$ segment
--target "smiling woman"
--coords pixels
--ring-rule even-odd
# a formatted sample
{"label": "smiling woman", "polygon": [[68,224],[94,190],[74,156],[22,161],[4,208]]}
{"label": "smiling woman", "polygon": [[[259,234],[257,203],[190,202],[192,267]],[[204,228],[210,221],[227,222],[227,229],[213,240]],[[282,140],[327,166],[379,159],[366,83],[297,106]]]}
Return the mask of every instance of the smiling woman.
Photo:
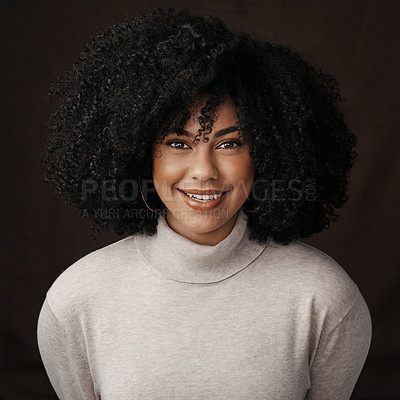
{"label": "smiling woman", "polygon": [[249,145],[238,137],[238,117],[233,99],[229,98],[221,106],[210,134],[197,142],[193,139],[202,131],[199,119],[201,115],[201,109],[195,112],[191,121],[182,132],[183,136],[175,133],[167,136],[160,143],[156,143],[154,147],[153,166],[153,179],[158,195],[167,209],[167,218],[168,224],[174,231],[199,244],[215,245],[225,238],[233,228],[239,211],[249,195],[253,184],[254,174]]}
{"label": "smiling woman", "polygon": [[51,118],[50,139],[43,159],[47,166],[45,181],[52,183],[66,201],[99,226],[127,236],[76,261],[50,286],[38,320],[38,343],[45,368],[60,399],[88,400],[169,399],[205,399],[348,400],[365,361],[371,338],[371,322],[367,306],[355,283],[331,257],[298,240],[328,227],[337,217],[336,211],[347,201],[347,187],[356,141],[339,108],[340,97],[336,80],[283,46],[267,43],[229,30],[219,18],[195,16],[186,11],[158,9],[113,26],[93,39],[74,66],[74,70],[56,81],[51,91],[63,99]]}

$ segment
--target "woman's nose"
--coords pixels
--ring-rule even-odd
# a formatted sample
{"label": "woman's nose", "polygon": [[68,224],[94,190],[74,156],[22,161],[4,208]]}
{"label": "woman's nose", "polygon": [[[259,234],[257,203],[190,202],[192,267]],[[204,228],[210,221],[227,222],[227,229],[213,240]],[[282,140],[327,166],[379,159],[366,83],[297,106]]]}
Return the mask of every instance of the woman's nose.
{"label": "woman's nose", "polygon": [[192,179],[197,179],[204,182],[210,179],[217,179],[219,175],[217,166],[212,153],[208,145],[198,144],[194,150],[192,154],[193,154],[189,168],[189,174]]}

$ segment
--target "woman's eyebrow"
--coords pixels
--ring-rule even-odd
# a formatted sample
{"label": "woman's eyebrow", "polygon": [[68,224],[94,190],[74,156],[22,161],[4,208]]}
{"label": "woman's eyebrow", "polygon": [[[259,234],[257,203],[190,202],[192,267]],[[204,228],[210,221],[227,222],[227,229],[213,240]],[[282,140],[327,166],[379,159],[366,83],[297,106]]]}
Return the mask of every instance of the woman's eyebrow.
{"label": "woman's eyebrow", "polygon": [[[214,137],[217,138],[232,132],[238,131],[239,130],[239,126],[232,126],[220,130],[216,132],[215,131]],[[189,137],[190,138],[196,135],[183,129],[181,131],[183,136]]]}

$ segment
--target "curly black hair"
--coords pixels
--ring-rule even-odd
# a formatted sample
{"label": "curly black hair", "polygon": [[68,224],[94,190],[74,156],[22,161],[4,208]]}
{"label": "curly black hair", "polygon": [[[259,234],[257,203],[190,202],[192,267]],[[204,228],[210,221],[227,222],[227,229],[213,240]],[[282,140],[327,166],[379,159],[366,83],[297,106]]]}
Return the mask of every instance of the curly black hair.
{"label": "curly black hair", "polygon": [[[147,209],[136,183],[152,180],[152,147],[156,139],[181,130],[189,119],[195,100],[202,94],[211,94],[201,112],[204,118],[196,140],[207,140],[215,109],[228,95],[235,101],[240,121],[240,135],[249,142],[255,170],[255,179],[251,194],[243,207],[247,215],[251,239],[264,243],[270,237],[278,243],[287,244],[291,241],[329,228],[330,222],[338,219],[336,212],[347,200],[348,175],[357,154],[353,149],[357,141],[347,124],[339,107],[342,100],[337,82],[333,77],[307,62],[296,52],[282,45],[265,42],[227,28],[220,19],[210,16],[196,16],[188,11],[170,8],[152,10],[132,19],[127,18],[91,39],[74,64],[73,69],[54,81],[49,92],[49,98],[58,97],[62,99],[49,120],[50,135],[42,154],[42,160],[47,167],[43,181],[52,183],[67,203],[79,209],[82,216],[94,221],[95,238],[99,227],[107,230],[111,227],[120,235],[141,233],[152,235],[156,232],[159,212],[140,212]],[[157,192],[146,194],[148,203],[157,210],[164,209]]]}

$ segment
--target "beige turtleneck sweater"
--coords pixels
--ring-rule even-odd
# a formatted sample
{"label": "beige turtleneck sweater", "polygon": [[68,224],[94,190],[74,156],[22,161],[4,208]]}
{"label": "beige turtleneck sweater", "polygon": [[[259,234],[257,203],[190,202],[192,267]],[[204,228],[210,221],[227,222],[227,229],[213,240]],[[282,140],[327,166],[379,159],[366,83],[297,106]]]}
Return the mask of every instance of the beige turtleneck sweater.
{"label": "beige turtleneck sweater", "polygon": [[354,282],[331,257],[312,247],[296,240],[286,246],[271,241],[264,245],[248,240],[247,217],[241,212],[229,237],[215,246],[199,245],[175,233],[161,216],[156,236],[137,235],[128,237],[87,255],[72,265],[57,279],[48,292],[38,321],[38,339],[41,355],[51,382],[60,399],[77,400],[194,399],[255,400],[342,400],[349,399],[368,352],[371,336],[371,321],[367,306]]}

